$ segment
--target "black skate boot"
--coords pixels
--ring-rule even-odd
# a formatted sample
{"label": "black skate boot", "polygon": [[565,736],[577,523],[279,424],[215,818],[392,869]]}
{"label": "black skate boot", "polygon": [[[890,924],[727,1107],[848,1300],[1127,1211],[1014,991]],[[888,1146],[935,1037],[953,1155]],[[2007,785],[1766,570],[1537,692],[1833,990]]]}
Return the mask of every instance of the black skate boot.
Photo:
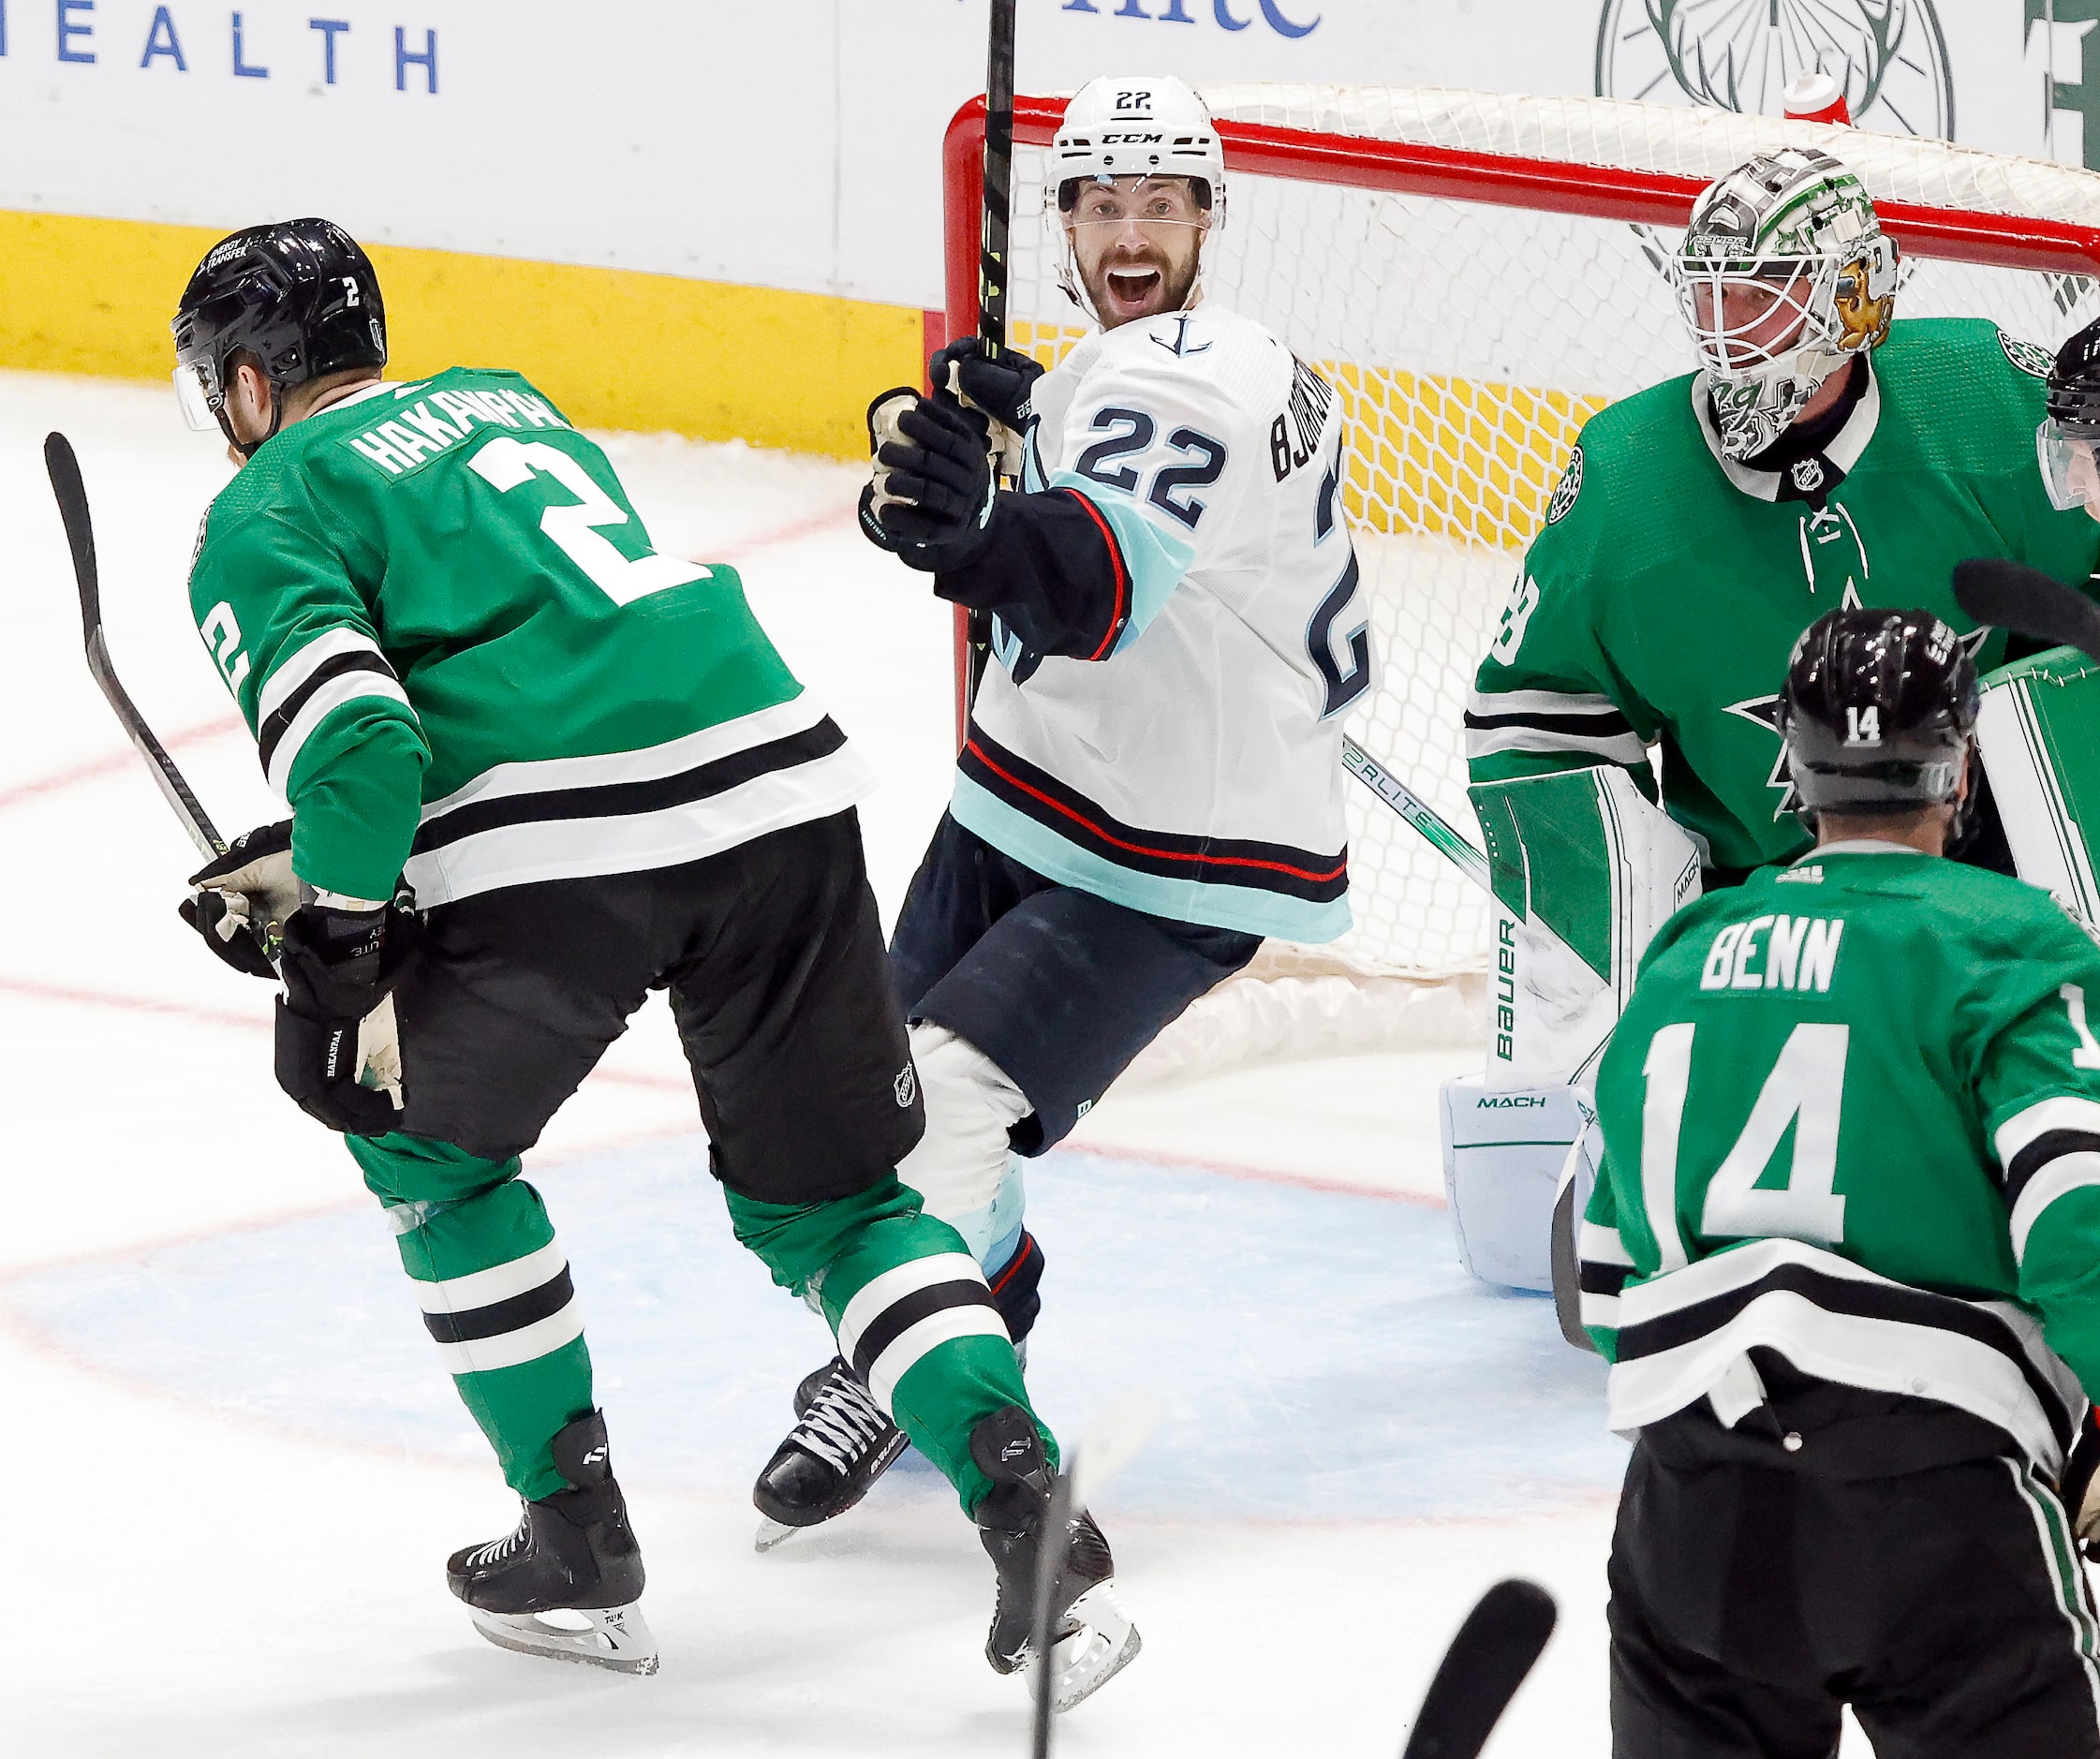
{"label": "black skate boot", "polygon": [[[466,1604],[477,1630],[497,1647],[637,1674],[654,1674],[659,1663],[655,1641],[636,1604],[644,1584],[643,1567],[619,1488],[611,1472],[603,1415],[595,1412],[569,1424],[552,1440],[553,1461],[570,1487],[525,1504],[520,1525],[504,1539],[454,1553],[448,1562],[448,1586]],[[567,1615],[559,1623],[538,1616]]]}
{"label": "black skate boot", "polygon": [[[981,1420],[971,1434],[971,1456],[995,1486],[975,1512],[982,1541],[997,1570],[997,1603],[985,1650],[988,1662],[1002,1676],[1033,1665],[1031,1635],[1040,1548],[1045,1536],[1054,1480],[1033,1421],[1019,1406],[1007,1406]],[[1091,1515],[1081,1510],[1068,1521],[1069,1545],[1052,1593],[1051,1702],[1060,1713],[1087,1698],[1133,1660],[1143,1647],[1140,1635],[1116,1597],[1110,1547]]]}
{"label": "black skate boot", "polygon": [[753,1486],[753,1500],[762,1517],[755,1545],[767,1551],[798,1530],[821,1524],[852,1508],[902,1452],[908,1440],[881,1411],[844,1360],[837,1358],[803,1379],[793,1400],[798,1420]]}

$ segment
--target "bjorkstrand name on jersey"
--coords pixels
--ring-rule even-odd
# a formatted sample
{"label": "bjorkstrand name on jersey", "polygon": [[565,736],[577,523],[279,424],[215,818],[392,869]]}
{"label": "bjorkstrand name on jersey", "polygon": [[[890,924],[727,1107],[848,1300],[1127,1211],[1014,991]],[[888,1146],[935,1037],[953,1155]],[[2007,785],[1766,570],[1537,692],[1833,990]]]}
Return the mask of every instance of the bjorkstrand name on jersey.
{"label": "bjorkstrand name on jersey", "polygon": [[1806,918],[1780,914],[1758,916],[1746,923],[1726,925],[1716,936],[1701,969],[1701,990],[1782,990],[1826,993],[1830,989],[1844,924],[1843,918]]}
{"label": "bjorkstrand name on jersey", "polygon": [[[441,391],[392,414],[348,438],[344,443],[392,476],[407,474],[466,438],[474,425],[566,429],[569,426],[542,398],[506,389],[482,390]],[[410,386],[396,392],[396,398],[418,388]]]}

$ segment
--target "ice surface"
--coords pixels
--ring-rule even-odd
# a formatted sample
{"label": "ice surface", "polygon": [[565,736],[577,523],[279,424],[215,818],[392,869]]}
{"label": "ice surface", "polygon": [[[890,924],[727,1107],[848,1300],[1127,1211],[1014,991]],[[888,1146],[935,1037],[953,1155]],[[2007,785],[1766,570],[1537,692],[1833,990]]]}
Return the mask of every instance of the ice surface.
{"label": "ice surface", "polygon": [[[730,1246],[668,1022],[654,1005],[558,1120],[533,1163],[573,1257],[618,1458],[649,1562],[648,1614],[665,1652],[656,1679],[620,1679],[500,1653],[473,1635],[440,1579],[450,1549],[508,1530],[515,1508],[423,1343],[387,1238],[339,1146],[277,1095],[267,1070],[268,990],[205,959],[172,914],[192,855],[86,677],[62,540],[37,450],[50,427],[72,435],[96,510],[115,661],[229,834],[275,814],[189,621],[181,586],[198,517],[228,469],[155,388],[0,374],[0,529],[7,533],[7,637],[0,660],[0,818],[13,877],[0,932],[0,1042],[11,1148],[0,1165],[0,1352],[15,1617],[0,1653],[0,1749],[20,1755],[232,1755],[1020,1754],[1026,1698],[981,1661],[990,1570],[937,1480],[902,1469],[840,1525],[756,1558],[747,1485],[779,1432],[792,1379],[824,1352],[820,1327]],[[1068,1431],[1131,1382],[1160,1389],[1169,1422],[1099,1506],[1147,1645],[1141,1663],[1060,1726],[1068,1755],[1392,1754],[1442,1647],[1474,1597],[1500,1574],[1531,1574],[1561,1596],[1562,1627],[1489,1752],[1581,1757],[1606,1752],[1602,1604],[1618,1444],[1603,1433],[1596,1365],[1564,1351],[1543,1302],[1492,1297],[1459,1276],[1438,1201],[1433,1088],[1467,1054],[1418,1053],[1269,1068],[1106,1100],[1037,1182],[1050,1268],[1032,1377]],[[762,619],[885,778],[864,813],[878,894],[892,911],[947,791],[949,619],[920,584],[858,539],[850,468],[658,437],[609,441],[660,548],[739,565]]]}

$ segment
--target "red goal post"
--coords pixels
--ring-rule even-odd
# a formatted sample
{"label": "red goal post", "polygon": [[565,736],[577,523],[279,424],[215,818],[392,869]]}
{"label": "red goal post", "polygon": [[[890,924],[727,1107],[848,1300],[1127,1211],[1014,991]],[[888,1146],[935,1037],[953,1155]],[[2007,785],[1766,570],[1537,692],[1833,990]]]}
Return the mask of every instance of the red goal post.
{"label": "red goal post", "polygon": [[[1831,125],[1593,99],[1444,91],[1243,83],[1205,87],[1231,172],[1226,222],[1213,246],[1205,285],[1339,380],[1360,452],[1347,501],[1383,610],[1373,619],[1385,678],[1351,730],[1453,821],[1471,828],[1457,736],[1471,667],[1581,421],[1596,407],[1693,364],[1657,268],[1701,187],[1755,153],[1791,144],[1820,146],[1858,171],[1917,275],[1897,311],[1982,315],[2045,347],[2100,311],[2100,174]],[[1359,926],[1334,953],[1285,950],[1285,969],[1433,981],[1481,968],[1484,915],[1461,880],[1368,797],[1353,804],[1352,867]],[[1064,99],[1016,98],[1011,339],[1048,363],[1072,343],[1081,319],[1054,287],[1055,214],[1040,173]],[[946,330],[952,339],[976,330],[984,109],[976,97],[953,118],[944,144]]]}

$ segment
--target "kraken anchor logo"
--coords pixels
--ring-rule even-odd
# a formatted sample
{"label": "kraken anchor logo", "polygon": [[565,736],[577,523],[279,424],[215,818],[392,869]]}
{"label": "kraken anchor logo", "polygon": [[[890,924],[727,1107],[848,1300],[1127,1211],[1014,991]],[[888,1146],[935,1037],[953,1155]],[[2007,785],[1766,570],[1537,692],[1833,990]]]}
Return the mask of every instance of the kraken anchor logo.
{"label": "kraken anchor logo", "polygon": [[1841,82],[1853,120],[1860,126],[1951,140],[1955,130],[1954,96],[1945,36],[1930,0],[1605,0],[1597,43],[1594,90],[1601,96],[1772,115],[1782,114],[1782,91],[1798,73],[1820,67]]}

